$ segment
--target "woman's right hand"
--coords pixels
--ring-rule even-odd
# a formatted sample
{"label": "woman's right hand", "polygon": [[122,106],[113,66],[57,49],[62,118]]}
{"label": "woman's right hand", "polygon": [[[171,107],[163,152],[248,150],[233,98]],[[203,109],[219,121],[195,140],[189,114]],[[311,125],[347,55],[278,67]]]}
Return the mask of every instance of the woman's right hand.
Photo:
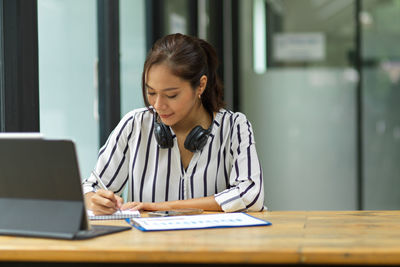
{"label": "woman's right hand", "polygon": [[123,203],[123,199],[112,192],[112,191],[100,189],[95,192],[90,192],[85,194],[85,200],[87,209],[92,210],[95,215],[99,215],[112,214],[116,212],[116,211],[120,209]]}

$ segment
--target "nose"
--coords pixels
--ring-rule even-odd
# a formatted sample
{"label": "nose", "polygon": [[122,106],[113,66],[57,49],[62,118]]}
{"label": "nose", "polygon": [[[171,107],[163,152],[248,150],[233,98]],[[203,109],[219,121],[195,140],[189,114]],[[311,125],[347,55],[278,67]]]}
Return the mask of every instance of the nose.
{"label": "nose", "polygon": [[158,95],[155,98],[155,99],[153,107],[157,110],[161,110],[165,107],[165,103],[162,96]]}

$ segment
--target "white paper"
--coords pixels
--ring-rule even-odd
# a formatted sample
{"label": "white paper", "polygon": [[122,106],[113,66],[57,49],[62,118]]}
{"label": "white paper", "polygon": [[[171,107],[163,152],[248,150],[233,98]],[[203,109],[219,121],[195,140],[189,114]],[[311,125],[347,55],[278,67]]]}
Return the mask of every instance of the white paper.
{"label": "white paper", "polygon": [[142,230],[147,231],[173,230],[190,229],[216,228],[231,227],[254,226],[268,225],[271,223],[251,216],[244,213],[222,213],[220,214],[190,215],[182,216],[161,217],[135,218],[131,219],[134,226]]}

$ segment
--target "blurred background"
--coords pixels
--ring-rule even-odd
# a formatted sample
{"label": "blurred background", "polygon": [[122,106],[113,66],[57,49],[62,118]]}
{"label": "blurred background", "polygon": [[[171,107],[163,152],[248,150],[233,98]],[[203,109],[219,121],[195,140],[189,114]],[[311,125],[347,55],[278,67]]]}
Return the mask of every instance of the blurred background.
{"label": "blurred background", "polygon": [[121,117],[131,109],[143,107],[140,81],[143,64],[147,52],[155,40],[166,34],[179,32],[200,37],[213,44],[221,61],[220,74],[224,82],[227,108],[245,113],[253,126],[259,155],[264,170],[265,204],[272,210],[309,210],[400,209],[400,75],[400,0],[135,0],[2,0],[0,4],[1,51],[0,56],[0,130],[4,132],[42,132],[46,138],[72,138],[76,143],[83,178],[87,177],[94,166],[98,150]]}

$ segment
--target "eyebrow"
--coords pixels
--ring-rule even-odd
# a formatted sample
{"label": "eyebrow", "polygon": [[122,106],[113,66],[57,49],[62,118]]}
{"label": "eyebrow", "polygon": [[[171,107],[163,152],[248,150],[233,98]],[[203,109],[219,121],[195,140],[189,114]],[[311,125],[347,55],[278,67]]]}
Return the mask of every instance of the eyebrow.
{"label": "eyebrow", "polygon": [[[177,87],[169,87],[171,88],[166,88],[160,90],[162,91],[170,91],[175,90],[180,88]],[[153,90],[157,90],[153,88],[146,83],[145,86]]]}

